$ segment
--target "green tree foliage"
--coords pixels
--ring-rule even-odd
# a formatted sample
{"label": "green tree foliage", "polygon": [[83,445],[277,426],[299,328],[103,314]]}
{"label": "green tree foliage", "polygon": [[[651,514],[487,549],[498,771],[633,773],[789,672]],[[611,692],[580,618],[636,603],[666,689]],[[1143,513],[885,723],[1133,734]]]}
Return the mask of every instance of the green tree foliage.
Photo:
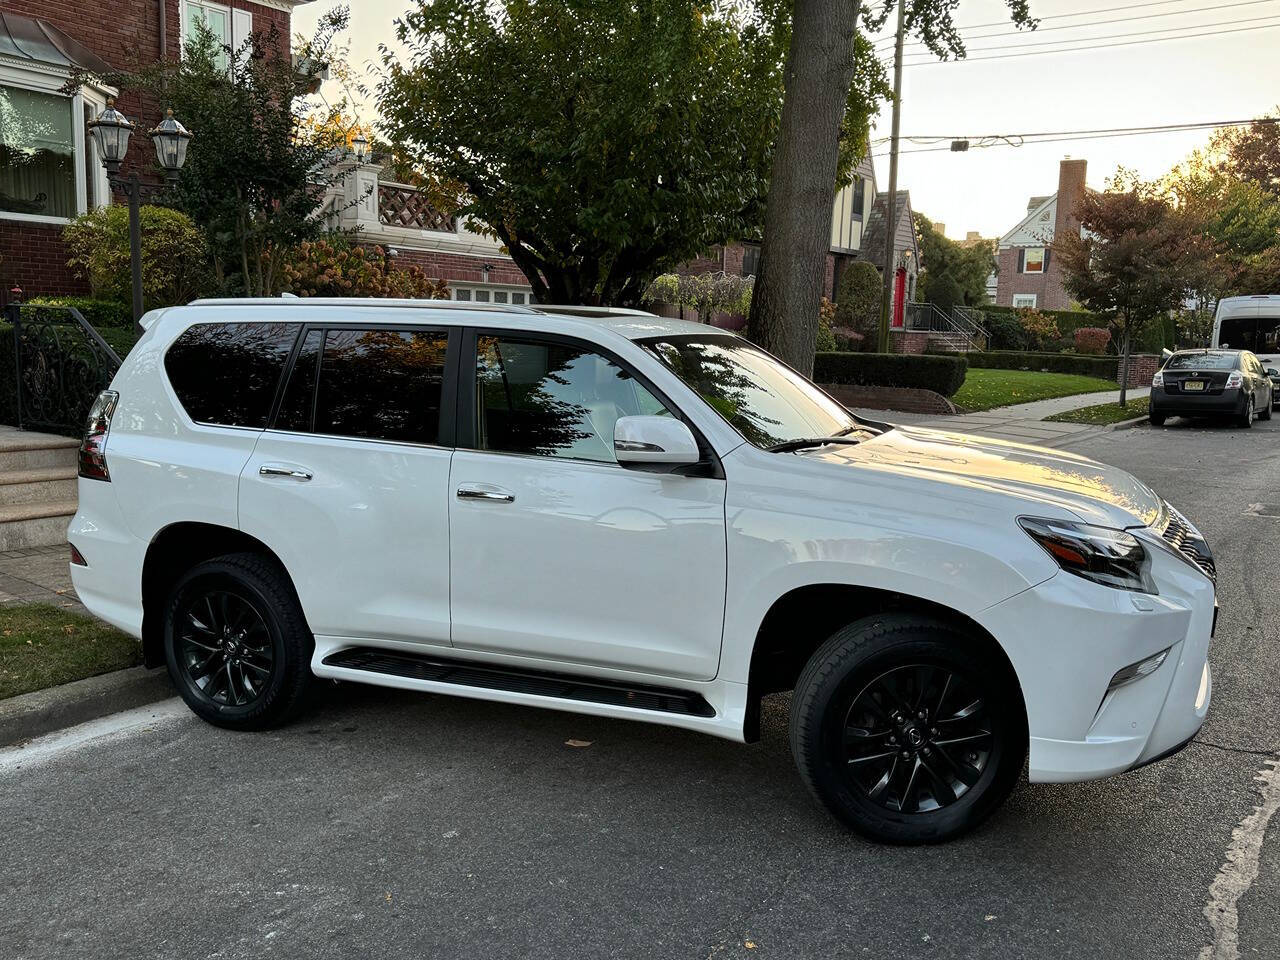
{"label": "green tree foliage", "polygon": [[916,213],[915,226],[920,243],[924,271],[920,283],[920,295],[923,300],[946,310],[954,306],[981,306],[987,303],[986,285],[987,278],[996,268],[996,259],[990,245],[983,243],[966,246],[950,239],[936,229],[926,216]]}
{"label": "green tree foliage", "polygon": [[[184,213],[164,207],[145,205],[140,208],[140,226],[144,309],[151,309],[188,302],[204,292],[210,280],[206,242],[203,235]],[[96,209],[74,219],[62,232],[68,253],[68,264],[74,275],[87,281],[95,297],[123,304],[132,302],[132,282],[128,208],[118,204]]]}
{"label": "green tree foliage", "polygon": [[460,212],[476,219],[502,241],[542,301],[574,303],[637,302],[653,277],[721,242],[745,235],[759,225],[781,97],[782,65],[771,26],[762,18],[710,0],[643,2],[422,0],[396,22],[396,36],[409,50],[404,60],[384,49],[385,77],[377,89],[383,133],[421,166],[464,190]]}
{"label": "green tree foliage", "polygon": [[[280,268],[290,247],[323,233],[323,220],[316,215],[331,177],[324,172],[345,141],[340,126],[315,115],[316,105],[308,96],[313,84],[312,75],[294,70],[285,41],[273,23],[267,31],[254,34],[237,49],[222,46],[202,24],[179,60],[155,63],[97,78],[115,87],[146,90],[154,102],[166,104],[195,135],[177,185],[167,193],[165,200],[188,215],[204,235],[216,280],[223,289],[251,295],[268,295],[280,291]],[[315,38],[299,50],[304,59],[318,68],[336,34],[347,26],[347,10],[340,7],[322,17]],[[130,151],[149,150],[150,144],[136,143]],[[342,104],[320,111],[340,115]],[[78,73],[72,83],[83,83],[87,76]]]}
{"label": "green tree foliage", "polygon": [[1075,210],[1082,227],[1080,235],[1073,231],[1055,238],[1053,250],[1062,266],[1065,286],[1080,303],[1095,313],[1112,314],[1121,337],[1120,405],[1126,405],[1125,385],[1131,342],[1151,324],[1182,305],[1189,293],[1200,285],[1212,252],[1212,242],[1200,233],[1198,221],[1186,211],[1169,204],[1156,188],[1121,170],[1104,193],[1089,192],[1082,197]]}
{"label": "green tree foliage", "polygon": [[742,277],[720,271],[693,275],[663,274],[656,278],[641,297],[641,302],[650,303],[657,302],[687,307],[697,312],[699,321],[708,324],[721,312],[744,316],[749,311],[754,283],[754,277]]}
{"label": "green tree foliage", "polygon": [[838,330],[847,330],[861,336],[863,346],[874,346],[878,327],[881,292],[880,272],[871,263],[864,261],[854,261],[846,266],[841,274],[837,296],[836,311],[833,326]]}

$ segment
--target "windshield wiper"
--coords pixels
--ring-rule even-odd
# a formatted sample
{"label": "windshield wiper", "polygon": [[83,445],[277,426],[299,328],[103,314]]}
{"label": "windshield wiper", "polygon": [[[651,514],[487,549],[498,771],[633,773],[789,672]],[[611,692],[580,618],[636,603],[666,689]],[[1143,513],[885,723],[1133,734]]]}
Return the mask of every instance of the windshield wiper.
{"label": "windshield wiper", "polygon": [[862,442],[862,438],[836,436],[817,438],[801,438],[782,442],[765,448],[767,452],[789,452],[801,449],[831,444],[838,445],[855,445]]}

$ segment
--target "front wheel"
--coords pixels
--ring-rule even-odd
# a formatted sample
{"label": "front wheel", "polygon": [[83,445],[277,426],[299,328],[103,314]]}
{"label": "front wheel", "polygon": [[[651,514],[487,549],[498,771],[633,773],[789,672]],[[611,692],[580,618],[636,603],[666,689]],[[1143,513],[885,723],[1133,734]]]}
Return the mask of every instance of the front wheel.
{"label": "front wheel", "polygon": [[1025,716],[1015,679],[1006,666],[995,664],[966,633],[944,622],[902,614],[889,614],[862,619],[838,631],[811,659],[799,679],[792,701],[791,738],[794,757],[805,784],[836,818],[871,840],[901,844],[937,843],[952,839],[980,825],[1004,800],[1019,778],[1028,743]]}
{"label": "front wheel", "polygon": [[260,554],[244,553],[220,557],[198,564],[178,580],[171,593],[164,620],[164,639],[167,668],[178,692],[195,714],[215,725],[240,730],[262,729],[286,721],[301,708],[312,679],[310,658],[314,643],[289,578],[277,562]]}

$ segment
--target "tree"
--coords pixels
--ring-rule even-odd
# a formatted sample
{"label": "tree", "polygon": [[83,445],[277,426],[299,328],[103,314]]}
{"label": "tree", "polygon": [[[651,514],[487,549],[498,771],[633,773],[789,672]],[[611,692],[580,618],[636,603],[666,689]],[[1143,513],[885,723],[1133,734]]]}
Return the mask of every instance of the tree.
{"label": "tree", "polygon": [[1052,250],[1062,266],[1065,285],[1075,298],[1094,313],[1114,314],[1114,323],[1121,333],[1120,406],[1125,405],[1131,339],[1157,318],[1180,307],[1191,290],[1196,288],[1212,250],[1211,242],[1198,232],[1195,219],[1166,201],[1156,188],[1121,170],[1103,193],[1087,192],[1074,209],[1082,229],[1056,236]]}
{"label": "tree", "polygon": [[[868,44],[856,48],[859,16],[868,32],[880,31],[894,5],[891,1],[864,11],[859,0],[793,0],[787,49],[782,120],[773,154],[762,244],[761,267],[748,325],[748,336],[803,372],[811,372],[818,313],[842,140],[860,132],[846,120],[855,78],[871,76],[879,69]],[[952,18],[957,0],[902,0],[906,5],[906,28],[938,56],[963,56],[964,47]],[[1017,25],[1033,26],[1026,0],[1006,0]],[[788,0],[775,0],[783,8]]]}
{"label": "tree", "polygon": [[967,246],[950,239],[935,229],[931,221],[918,212],[915,216],[915,228],[920,241],[921,255],[924,270],[919,286],[923,299],[947,311],[953,306],[983,306],[987,301],[986,285],[988,276],[996,270],[996,258],[990,246],[984,243]]}
{"label": "tree", "polygon": [[635,303],[656,276],[724,241],[752,233],[760,221],[770,153],[782,96],[779,60],[769,24],[709,0],[649,2],[550,0],[533,4],[520,0],[423,0],[396,22],[396,34],[410,52],[404,61],[384,49],[385,77],[377,89],[383,134],[423,169],[462,188],[459,211],[498,237],[544,303]]}
{"label": "tree", "polygon": [[[315,215],[334,176],[324,172],[343,143],[342,131],[324,117],[311,117],[313,76],[295,70],[275,25],[250,37],[237,49],[224,46],[201,23],[196,37],[187,44],[181,60],[146,64],[98,78],[112,86],[145,90],[155,102],[169,105],[195,135],[177,185],[165,193],[165,201],[190,216],[205,237],[217,282],[222,288],[250,295],[270,295],[279,291],[280,269],[292,246],[323,233],[323,220]],[[322,17],[315,39],[300,49],[301,59],[318,69],[334,36],[347,25],[347,9],[340,7]],[[78,72],[71,85],[83,83],[88,76]]]}

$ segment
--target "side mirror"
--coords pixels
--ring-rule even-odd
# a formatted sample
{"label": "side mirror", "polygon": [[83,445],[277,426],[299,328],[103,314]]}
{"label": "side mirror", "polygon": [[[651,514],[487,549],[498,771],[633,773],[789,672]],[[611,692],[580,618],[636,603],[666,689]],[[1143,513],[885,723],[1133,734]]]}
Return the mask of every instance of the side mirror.
{"label": "side mirror", "polygon": [[615,421],[614,450],[617,461],[622,465],[633,464],[687,465],[699,462],[701,457],[696,440],[687,425],[672,416],[624,416]]}
{"label": "side mirror", "polygon": [[1270,377],[1280,377],[1280,371],[1273,367],[1269,368],[1266,368],[1266,374]]}

